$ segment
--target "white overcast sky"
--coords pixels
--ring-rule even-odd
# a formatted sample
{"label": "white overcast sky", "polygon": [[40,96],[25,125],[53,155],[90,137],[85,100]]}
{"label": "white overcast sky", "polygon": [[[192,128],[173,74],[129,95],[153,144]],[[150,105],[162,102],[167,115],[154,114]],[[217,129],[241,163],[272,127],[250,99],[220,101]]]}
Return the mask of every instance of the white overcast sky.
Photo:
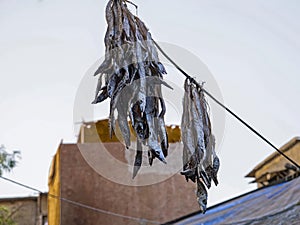
{"label": "white overcast sky", "polygon": [[[105,29],[104,9],[106,0],[0,0],[0,144],[4,144],[9,150],[19,149],[22,153],[22,160],[18,166],[8,177],[46,191],[49,165],[62,138],[66,142],[74,142],[73,106],[77,89],[85,73],[104,53],[103,40]],[[197,55],[208,68],[217,82],[227,105],[260,131],[276,145],[281,146],[295,136],[300,135],[299,73],[300,59],[300,2],[296,0],[244,0],[213,1],[209,0],[134,0],[139,6],[139,15],[147,24],[156,40],[178,45]],[[211,189],[209,199],[211,205],[256,188],[243,177],[259,162],[274,151],[231,117],[227,115],[225,135],[218,150],[222,164],[220,171],[220,185]],[[35,193],[0,180],[0,196],[27,196]]]}

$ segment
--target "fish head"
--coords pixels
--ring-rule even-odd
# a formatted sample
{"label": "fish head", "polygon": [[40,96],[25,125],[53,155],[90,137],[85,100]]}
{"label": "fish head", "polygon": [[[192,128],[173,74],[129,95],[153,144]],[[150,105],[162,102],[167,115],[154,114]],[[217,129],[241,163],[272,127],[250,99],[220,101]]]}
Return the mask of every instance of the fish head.
{"label": "fish head", "polygon": [[219,156],[215,156],[213,160],[213,167],[214,173],[217,173],[219,169],[220,165],[220,161],[218,157]]}
{"label": "fish head", "polygon": [[205,214],[207,207],[207,196],[203,194],[201,194],[201,195],[197,197],[197,201],[199,205],[200,211],[201,213]]}
{"label": "fish head", "polygon": [[136,121],[134,125],[134,128],[139,139],[144,140],[148,138],[147,136],[148,132],[148,128],[146,123],[142,121]]}
{"label": "fish head", "polygon": [[198,205],[199,203],[200,211],[204,214],[205,214],[207,207],[207,201],[208,195],[206,190],[205,187],[202,182],[198,180],[197,183],[197,192],[196,190],[197,199]]}

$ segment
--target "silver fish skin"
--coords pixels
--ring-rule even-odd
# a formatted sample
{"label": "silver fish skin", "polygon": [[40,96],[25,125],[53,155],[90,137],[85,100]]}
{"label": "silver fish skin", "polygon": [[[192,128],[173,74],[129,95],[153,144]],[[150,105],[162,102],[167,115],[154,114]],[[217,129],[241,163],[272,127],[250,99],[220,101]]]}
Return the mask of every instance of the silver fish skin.
{"label": "silver fish skin", "polygon": [[115,8],[117,9],[116,13],[117,12],[116,18],[117,24],[116,39],[119,40],[120,40],[122,34],[123,28],[123,16],[121,4],[123,4],[119,1],[115,2],[116,6]]}
{"label": "silver fish skin", "polygon": [[197,192],[196,190],[197,201],[199,205],[200,211],[204,214],[206,213],[207,207],[207,202],[208,194],[206,189],[203,183],[198,179],[197,180]]}
{"label": "silver fish skin", "polygon": [[192,131],[192,118],[191,105],[192,103],[190,95],[191,95],[191,88],[187,78],[184,85],[185,93],[184,92],[183,106],[183,112],[181,126],[181,130],[183,145],[183,152],[184,150],[183,159],[183,170],[180,174],[184,175],[187,181],[190,179],[194,182],[195,182],[196,175],[197,161],[196,163],[195,152],[196,147],[195,144],[194,134]]}
{"label": "silver fish skin", "polygon": [[101,74],[98,79],[96,90],[95,94],[95,98],[96,100],[102,88],[102,79],[104,74]]}
{"label": "silver fish skin", "polygon": [[[140,84],[140,88],[138,94],[138,99],[140,107],[141,112],[144,113],[146,106],[146,82],[145,73],[144,68],[142,63],[137,63],[139,64],[138,69],[139,74],[140,76],[139,80]],[[144,75],[141,76],[141,74],[144,74]]]}
{"label": "silver fish skin", "polygon": [[130,113],[130,117],[132,122],[132,126],[138,138],[143,142],[145,142],[149,135],[149,133],[147,123],[144,119],[142,115],[140,109],[139,104],[137,101],[131,108]]}
{"label": "silver fish skin", "polygon": [[115,111],[117,107],[117,104],[119,100],[121,90],[121,86],[117,86],[118,89],[114,91],[114,93],[111,98],[110,105],[109,119],[110,135],[111,139],[116,129],[115,124]]}
{"label": "silver fish skin", "polygon": [[197,110],[197,96],[198,94],[195,88],[191,86],[192,87],[191,89],[192,95],[193,97],[191,106],[192,118],[193,129],[196,145],[196,153],[198,157],[199,163],[202,164],[205,157],[206,151],[204,140],[204,136],[203,127],[202,118],[199,114]]}
{"label": "silver fish skin", "polygon": [[207,174],[203,165],[203,162],[206,156],[206,151],[204,137],[202,118],[199,114],[197,110],[197,106],[198,104],[197,102],[199,99],[198,93],[196,89],[197,88],[192,85],[190,85],[191,97],[191,112],[193,137],[194,137],[196,147],[195,152],[196,157],[197,161],[197,168],[198,173],[197,176],[200,176],[206,185],[206,186],[210,188],[211,184]]}
{"label": "silver fish skin", "polygon": [[167,74],[167,72],[163,64],[159,62],[157,64],[158,70],[161,75],[166,74]]}
{"label": "silver fish skin", "polygon": [[[127,14],[125,13],[123,13],[123,30],[126,36],[126,39],[129,40],[130,38],[130,26],[129,21],[127,17]],[[121,7],[123,8],[122,5]]]}
{"label": "silver fish skin", "polygon": [[168,155],[169,142],[168,141],[168,135],[166,129],[165,123],[163,118],[161,117],[159,117],[157,118],[158,122],[158,135],[160,140],[161,146],[161,148],[163,152],[164,157],[167,157]]}
{"label": "silver fish skin", "polygon": [[105,60],[104,61],[99,67],[94,74],[94,76],[98,75],[99,74],[105,73],[109,71],[112,65],[111,60],[112,62],[112,58],[111,57],[108,49],[109,49],[112,42],[112,39],[114,35],[114,26],[113,28],[114,21],[112,7],[113,0],[110,0],[107,5],[106,10],[106,17],[107,25],[108,25],[104,40],[106,48]]}
{"label": "silver fish skin", "polygon": [[[214,175],[213,166],[213,161],[212,156],[213,158],[213,153],[215,150],[215,140],[213,135],[211,134],[209,138],[209,141],[206,147],[206,156],[203,162],[203,165],[207,174],[208,180],[209,180],[209,184],[211,184],[211,180],[212,180]],[[210,188],[210,187],[211,186],[207,187]]]}
{"label": "silver fish skin", "polygon": [[108,94],[110,98],[111,96],[110,109],[109,119],[110,129],[110,136],[112,139],[112,136],[115,130],[115,115],[114,115],[117,104],[119,100],[120,94],[122,90],[126,85],[126,80],[125,82],[124,78],[125,77],[121,78],[117,76],[119,75],[115,74],[110,78],[108,85]]}
{"label": "silver fish skin", "polygon": [[[167,131],[166,130],[166,126],[164,121],[164,117],[166,110],[166,106],[164,100],[162,96],[161,85],[160,80],[159,78],[155,78],[150,80],[151,84],[150,90],[151,89],[152,89],[153,95],[156,96],[156,101],[161,103],[160,104],[161,111],[158,116],[158,105],[155,114],[155,124],[158,130],[158,135],[161,147],[162,150],[165,157],[167,157],[168,153],[169,144]],[[158,83],[156,82],[159,81]]]}
{"label": "silver fish skin", "polygon": [[187,104],[187,114],[186,112],[187,117],[185,121],[186,125],[186,132],[185,136],[187,137],[186,144],[188,151],[189,158],[193,155],[195,154],[196,144],[194,136],[193,127],[192,103],[193,104],[191,97],[191,91],[190,86],[189,84],[188,89],[186,94]]}
{"label": "silver fish skin", "polygon": [[130,101],[131,108],[130,113],[130,117],[132,124],[132,126],[138,138],[145,144],[146,140],[149,136],[149,131],[148,126],[140,107],[139,96],[140,84],[137,80],[131,84],[127,85],[132,89],[132,93]]}
{"label": "silver fish skin", "polygon": [[[184,145],[187,143],[187,139],[186,141],[187,136],[186,135],[187,125],[189,121],[188,108],[189,107],[188,103],[188,81],[186,78],[185,82],[184,87],[185,90],[182,103],[183,107],[183,111],[181,121],[181,138]],[[184,164],[186,163],[185,161]]]}
{"label": "silver fish skin", "polygon": [[96,104],[102,102],[108,98],[109,97],[108,95],[107,88],[106,86],[102,88],[102,92],[98,95],[92,103],[92,104]]}
{"label": "silver fish skin", "polygon": [[111,56],[106,56],[103,62],[98,68],[95,72],[94,75],[95,76],[99,74],[110,74],[110,70],[111,71],[113,67],[112,60],[110,57]]}
{"label": "silver fish skin", "polygon": [[[187,164],[190,158],[188,147],[186,146],[187,144],[187,123],[188,119],[187,110],[188,105],[187,94],[186,90],[188,85],[188,80],[186,80],[185,83],[185,90],[182,103],[183,105],[183,111],[181,121],[181,139],[183,143],[183,155],[182,159],[183,163],[183,171],[184,171],[189,168],[188,167]],[[187,175],[186,175],[181,172],[181,174],[185,176],[187,183],[189,179]]]}
{"label": "silver fish skin", "polygon": [[136,41],[135,45],[137,61],[138,69],[139,76],[140,88],[138,96],[140,102],[140,106],[142,113],[145,111],[146,105],[147,87],[146,73],[144,65],[144,58],[142,48],[142,44],[139,40],[140,33],[138,29],[137,25],[135,25],[136,27],[135,33]]}
{"label": "silver fish skin", "polygon": [[112,7],[113,0],[110,0],[107,5],[106,8],[105,12],[106,16],[107,26],[108,24],[107,30],[104,41],[105,43],[106,48],[110,48],[109,47],[112,41],[112,39],[114,35],[114,19]]}
{"label": "silver fish skin", "polygon": [[158,109],[158,102],[156,97],[147,97],[147,102],[145,111],[145,115],[149,130],[149,132],[148,145],[155,157],[156,157],[161,161],[164,163],[166,163],[166,159],[165,158],[162,150],[158,143],[157,128],[155,125],[155,121],[154,115],[157,113]]}
{"label": "silver fish skin", "polygon": [[110,104],[109,120],[109,133],[111,140],[113,136],[113,135],[115,131],[115,107],[114,107],[116,100],[113,98],[112,97]]}
{"label": "silver fish skin", "polygon": [[215,149],[215,139],[213,135],[210,135],[208,144],[206,148],[207,153],[206,156],[206,157],[203,163],[204,163],[204,167],[207,168],[205,167],[211,166],[212,168],[213,164],[213,157]]}
{"label": "silver fish skin", "polygon": [[203,92],[201,89],[198,93],[199,93],[199,100],[202,112],[203,128],[205,140],[205,145],[207,146],[210,140],[212,134],[211,129],[211,123],[208,112],[208,105]]}
{"label": "silver fish skin", "polygon": [[204,162],[204,165],[206,169],[209,179],[214,181],[215,185],[217,186],[219,182],[218,183],[217,175],[220,165],[220,161],[217,155],[216,156],[215,145],[215,136],[211,134],[207,148],[207,154],[206,158]]}
{"label": "silver fish skin", "polygon": [[[187,174],[186,175],[185,171],[189,170],[188,167],[188,165],[184,163],[183,163],[183,167],[182,170],[184,170],[179,173],[182,175],[184,175],[187,182],[189,181],[190,174],[189,173]],[[182,157],[183,162],[188,162],[186,161],[188,161],[187,150],[186,151],[185,146],[183,146],[183,159]]]}
{"label": "silver fish skin", "polygon": [[195,144],[194,135],[192,131],[192,116],[191,107],[192,103],[190,95],[190,87],[188,84],[185,94],[184,104],[183,108],[186,109],[185,113],[183,116],[183,126],[185,131],[182,135],[185,139],[184,143],[187,149],[188,153],[188,158],[191,158],[192,155],[194,155],[196,146]]}
{"label": "silver fish skin", "polygon": [[155,157],[152,152],[150,148],[148,151],[148,157],[149,165],[152,166],[153,165],[153,161]]}
{"label": "silver fish skin", "polygon": [[142,155],[143,157],[142,145],[141,141],[138,139],[137,138],[136,153],[135,160],[133,170],[133,175],[132,179],[134,179],[137,175],[139,170],[140,170],[142,163]]}
{"label": "silver fish skin", "polygon": [[129,98],[128,93],[121,92],[120,97],[117,103],[118,121],[119,127],[125,143],[127,149],[129,147],[131,143],[130,139],[131,135],[130,136],[130,131],[128,123],[128,100]]}
{"label": "silver fish skin", "polygon": [[220,162],[219,158],[216,154],[215,149],[213,152],[213,174],[212,178],[216,186],[218,185],[218,181],[217,176],[220,166]]}

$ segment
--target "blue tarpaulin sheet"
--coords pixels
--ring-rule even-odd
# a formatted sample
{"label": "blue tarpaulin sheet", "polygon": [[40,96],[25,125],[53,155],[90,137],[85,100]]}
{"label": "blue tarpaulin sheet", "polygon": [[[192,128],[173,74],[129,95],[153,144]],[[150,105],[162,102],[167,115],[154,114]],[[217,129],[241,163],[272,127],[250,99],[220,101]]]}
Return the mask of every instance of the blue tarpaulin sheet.
{"label": "blue tarpaulin sheet", "polygon": [[[284,221],[285,217],[290,217],[289,224],[292,224],[292,220],[300,223],[300,205],[300,178],[297,178],[291,181],[260,189],[241,196],[217,205],[215,207],[211,207],[204,215],[200,213],[193,214],[177,221],[173,224],[182,225],[199,225],[238,224],[278,224],[271,221]],[[286,223],[279,223],[284,224]]]}

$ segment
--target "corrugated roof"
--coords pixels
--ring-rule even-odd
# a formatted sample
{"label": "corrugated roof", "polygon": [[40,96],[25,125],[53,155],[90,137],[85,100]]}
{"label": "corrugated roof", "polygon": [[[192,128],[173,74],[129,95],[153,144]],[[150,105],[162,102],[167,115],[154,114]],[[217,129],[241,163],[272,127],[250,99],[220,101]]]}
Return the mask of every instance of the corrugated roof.
{"label": "corrugated roof", "polygon": [[[248,173],[245,177],[255,177],[255,172],[265,165],[272,161],[274,159],[279,156],[282,156],[277,152],[275,152],[269,156],[264,160],[257,165],[252,171]],[[300,137],[294,137],[294,138],[280,148],[281,151],[284,152],[288,151],[290,149],[299,142],[300,142]]]}
{"label": "corrugated roof", "polygon": [[177,220],[166,224],[191,225],[201,224],[205,225],[232,224],[247,225],[266,224],[283,224],[282,221],[286,221],[286,224],[298,224],[300,220],[300,178],[297,178],[291,181],[259,189],[219,204],[208,209],[207,213],[204,215],[198,212],[193,214],[188,215]]}

